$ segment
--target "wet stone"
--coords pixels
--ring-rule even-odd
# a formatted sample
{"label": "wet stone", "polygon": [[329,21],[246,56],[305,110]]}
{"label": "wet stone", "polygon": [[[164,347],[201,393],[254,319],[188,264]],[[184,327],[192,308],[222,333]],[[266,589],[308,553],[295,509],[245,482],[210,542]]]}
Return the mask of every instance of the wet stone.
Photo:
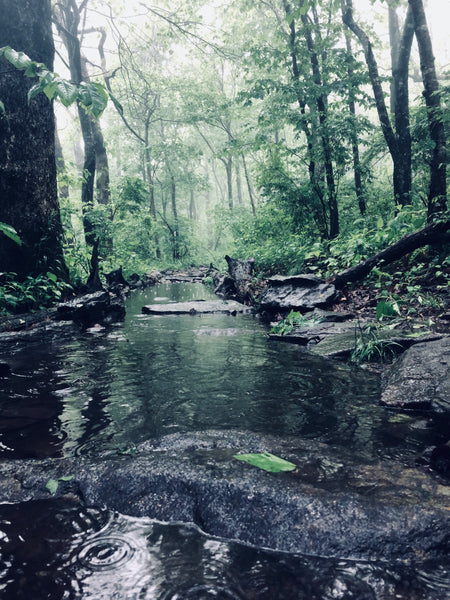
{"label": "wet stone", "polygon": [[446,336],[439,340],[414,345],[403,354],[390,368],[383,378],[382,384],[381,403],[390,406],[398,408],[426,408],[441,412],[450,412],[450,337]]}

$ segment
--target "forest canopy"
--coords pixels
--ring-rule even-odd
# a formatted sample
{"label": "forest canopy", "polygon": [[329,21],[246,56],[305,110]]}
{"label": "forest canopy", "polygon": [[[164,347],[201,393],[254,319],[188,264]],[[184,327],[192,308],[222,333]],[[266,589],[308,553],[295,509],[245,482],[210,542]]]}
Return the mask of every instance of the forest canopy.
{"label": "forest canopy", "polygon": [[[104,272],[123,266],[126,276],[168,266],[220,263],[225,253],[244,258],[254,256],[259,273],[295,273],[306,270],[329,276],[375,254],[405,235],[436,221],[447,221],[446,140],[450,125],[450,48],[434,44],[427,3],[420,0],[242,0],[170,2],[81,0],[49,1],[56,64],[47,64],[73,92],[72,102],[56,103],[55,147],[58,178],[58,206],[64,257],[72,283],[87,280],[92,249],[97,246]],[[86,108],[96,100],[85,95],[94,87],[110,101],[102,116]],[[0,213],[0,221],[26,240],[24,225]],[[52,101],[57,83],[49,81],[40,89]],[[15,47],[6,27],[0,36],[0,46]],[[443,273],[449,266],[441,256],[436,263]],[[30,59],[40,61],[39,51],[29,48]],[[2,104],[4,123],[8,120],[8,107]],[[43,272],[57,269],[46,263]],[[6,8],[15,2],[2,0]]]}

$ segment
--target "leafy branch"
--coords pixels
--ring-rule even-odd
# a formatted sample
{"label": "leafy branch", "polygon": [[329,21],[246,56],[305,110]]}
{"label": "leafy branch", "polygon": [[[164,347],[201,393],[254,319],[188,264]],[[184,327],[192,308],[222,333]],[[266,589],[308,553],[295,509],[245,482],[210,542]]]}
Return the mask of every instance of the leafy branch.
{"label": "leafy branch", "polygon": [[[42,91],[50,101],[54,99],[61,101],[65,108],[77,102],[96,119],[100,117],[107,105],[110,98],[120,113],[123,109],[117,99],[102,84],[93,82],[81,82],[78,86],[51,71],[42,63],[38,63],[30,59],[25,53],[16,51],[8,46],[0,47],[0,55],[10,62],[14,67],[23,72],[26,77],[39,79],[28,91],[28,103]],[[0,112],[7,114],[4,105],[0,100]]]}

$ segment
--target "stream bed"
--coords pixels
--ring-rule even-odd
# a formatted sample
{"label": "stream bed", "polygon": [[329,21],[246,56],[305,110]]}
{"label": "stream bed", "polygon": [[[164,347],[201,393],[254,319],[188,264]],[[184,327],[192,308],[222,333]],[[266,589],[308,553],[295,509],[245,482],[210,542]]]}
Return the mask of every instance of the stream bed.
{"label": "stream bed", "polygon": [[[215,298],[202,284],[185,284],[160,284],[128,298],[126,322],[105,328],[97,325],[83,332],[73,324],[53,324],[33,337],[19,333],[0,342],[0,359],[9,363],[13,374],[0,380],[0,458],[17,460],[97,455],[101,453],[131,454],[140,442],[173,434],[218,430],[241,430],[276,436],[292,436],[333,447],[341,447],[364,460],[388,459],[410,467],[426,448],[446,441],[448,421],[430,414],[396,413],[379,406],[379,376],[366,370],[308,355],[300,347],[267,340],[267,331],[254,315],[142,315],[142,305]],[[268,599],[443,600],[450,596],[449,561],[427,561],[414,566],[396,562],[356,561],[278,552],[206,535],[194,525],[153,521],[51,498],[14,505],[0,504],[0,597],[7,599],[134,599],[147,600]]]}

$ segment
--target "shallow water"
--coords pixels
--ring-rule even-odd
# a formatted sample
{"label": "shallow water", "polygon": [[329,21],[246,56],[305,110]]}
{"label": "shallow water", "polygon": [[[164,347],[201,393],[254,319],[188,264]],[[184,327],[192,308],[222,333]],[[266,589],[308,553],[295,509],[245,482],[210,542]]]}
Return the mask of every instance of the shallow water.
{"label": "shallow water", "polygon": [[450,560],[441,565],[425,564],[419,571],[407,566],[331,559],[270,551],[204,535],[198,528],[184,524],[165,524],[143,518],[139,519],[97,510],[88,510],[56,500],[30,502],[27,506],[0,506],[0,595],[2,599],[139,600],[385,600],[445,600],[448,591]]}
{"label": "shallow water", "polygon": [[72,325],[58,326],[32,340],[11,340],[0,348],[0,356],[12,366],[13,375],[0,381],[0,457],[38,457],[96,453],[102,450],[119,450],[147,439],[175,432],[237,428],[264,433],[291,434],[349,447],[364,455],[394,457],[408,461],[428,446],[444,441],[446,424],[433,417],[392,413],[378,406],[378,377],[360,369],[308,355],[300,347],[268,340],[265,329],[254,316],[203,315],[167,316],[141,315],[143,304],[169,302],[212,297],[207,288],[198,284],[167,284],[134,294],[129,300],[124,324],[107,328],[94,327],[85,332]]}
{"label": "shallow water", "polygon": [[[89,455],[104,451],[126,451],[142,441],[171,433],[216,429],[235,429],[282,435],[295,435],[347,448],[365,458],[385,457],[411,465],[425,448],[444,442],[449,422],[426,414],[399,414],[378,406],[379,383],[378,376],[354,367],[309,356],[299,347],[268,340],[264,326],[253,315],[155,316],[141,314],[142,305],[213,297],[204,286],[191,284],[160,285],[132,296],[128,301],[126,322],[109,328],[94,327],[84,332],[74,325],[49,326],[46,331],[30,339],[19,334],[0,344],[0,359],[9,362],[13,375],[0,379],[0,456],[7,458]],[[390,600],[443,600],[450,595],[449,562],[427,563],[415,568],[398,564],[364,563],[273,552],[207,536],[194,527],[176,524],[163,524],[49,500],[14,506],[0,505],[0,598],[50,599],[193,600],[221,599]]]}

